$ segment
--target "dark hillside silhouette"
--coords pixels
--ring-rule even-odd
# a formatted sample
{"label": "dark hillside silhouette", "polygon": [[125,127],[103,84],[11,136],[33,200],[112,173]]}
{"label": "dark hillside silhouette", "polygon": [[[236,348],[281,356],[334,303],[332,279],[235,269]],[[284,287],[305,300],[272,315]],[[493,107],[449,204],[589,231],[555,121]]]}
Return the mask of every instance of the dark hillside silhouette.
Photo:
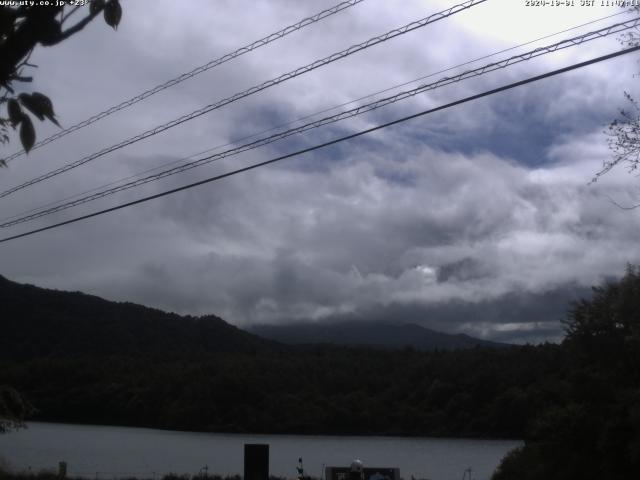
{"label": "dark hillside silhouette", "polygon": [[183,353],[244,352],[276,347],[275,343],[255,336],[237,328],[212,315],[198,317],[182,316],[130,303],[113,302],[78,292],[66,292],[19,284],[0,276],[0,313],[2,334],[0,338],[0,358],[23,359],[43,357],[67,357],[85,355],[129,355]]}
{"label": "dark hillside silhouette", "polygon": [[401,348],[410,347],[420,350],[449,350],[479,347],[504,348],[507,344],[488,341],[475,338],[462,334],[453,335],[435,331],[415,324],[403,323],[383,323],[363,321],[348,321],[337,323],[300,323],[281,325],[258,325],[249,327],[249,331],[260,336],[288,344],[324,344],[377,347],[382,348]]}
{"label": "dark hillside silhouette", "polygon": [[207,431],[324,434],[375,434],[526,438],[525,446],[507,457],[495,479],[572,478],[622,479],[640,466],[640,327],[640,270],[630,267],[623,279],[594,289],[592,298],[574,304],[566,321],[567,337],[561,345],[515,346],[504,348],[476,348],[446,351],[419,351],[413,348],[391,349],[322,345],[288,346],[265,340],[230,326],[217,317],[183,317],[135,305],[110,302],[84,294],[47,290],[0,279],[0,385],[14,385],[38,411],[31,418],[43,420],[140,426]]}
{"label": "dark hillside silhouette", "polygon": [[546,394],[536,386],[544,377],[557,370],[562,352],[554,345],[489,349],[476,347],[464,350],[424,352],[407,347],[401,350],[323,345],[287,346],[249,334],[213,316],[186,317],[128,303],[111,302],[77,292],[63,292],[18,284],[2,278],[0,284],[0,383],[15,386],[38,410],[33,418],[42,420],[142,426],[209,431],[284,433],[373,434],[504,437],[521,437],[536,410],[547,403]]}

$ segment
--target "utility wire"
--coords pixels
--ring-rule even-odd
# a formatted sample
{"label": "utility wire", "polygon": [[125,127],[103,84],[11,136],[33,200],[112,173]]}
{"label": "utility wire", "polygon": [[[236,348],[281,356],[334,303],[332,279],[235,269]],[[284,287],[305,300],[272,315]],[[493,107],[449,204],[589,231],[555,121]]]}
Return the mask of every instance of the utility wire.
{"label": "utility wire", "polygon": [[435,82],[427,84],[363,105],[287,130],[254,141],[249,143],[144,177],[110,188],[49,208],[12,220],[0,223],[0,228],[6,228],[58,212],[123,191],[170,176],[269,144],[287,137],[360,115],[431,90],[472,78],[563,49],[624,31],[640,25],[640,17],[633,20],[616,24],[555,43],[548,46],[542,47],[467,71],[455,76],[443,78]]}
{"label": "utility wire", "polygon": [[369,133],[452,107],[531,83],[617,57],[640,50],[640,46],[635,46],[626,49],[601,56],[585,61],[512,83],[474,95],[434,108],[426,110],[385,123],[345,136],[268,160],[212,177],[133,201],[77,217],[51,225],[8,237],[0,239],[0,243],[24,237],[73,223],[146,202],[228,177],[310,152],[362,136]]}
{"label": "utility wire", "polygon": [[0,222],[4,222],[77,198],[102,189],[116,185],[166,167],[183,163],[198,156],[253,138],[328,112],[385,93],[452,70],[510,51],[571,31],[611,18],[628,13],[626,10],[603,17],[572,27],[559,31],[480,57],[428,74],[406,82],[392,86],[340,104],[332,106],[267,129],[229,141],[179,159],[170,161],[119,179],[40,206],[26,210],[11,216],[2,218]]}
{"label": "utility wire", "polygon": [[231,103],[316,69],[370,47],[407,33],[448,17],[488,0],[468,0],[460,4],[451,7],[447,9],[370,39],[333,54],[258,85],[206,106],[116,144],[21,184],[0,193],[0,198],[5,197],[15,192],[58,175],[89,162],[114,151],[157,134]]}
{"label": "utility wire", "polygon": [[[365,0],[348,0],[301,20],[278,31],[213,60],[190,71],[180,75],[116,105],[38,142],[31,148],[33,150],[59,139],[71,133],[94,123],[116,112],[129,107],[157,93],[213,68],[259,48],[282,38],[290,34],[364,1]],[[25,151],[21,150],[3,159],[8,162],[23,155]]]}
{"label": "utility wire", "polygon": [[279,129],[337,109],[406,86],[464,66],[514,50],[531,44],[599,22],[628,13],[625,10],[562,30],[495,52],[431,73],[406,82],[395,85],[337,105],[332,106],[281,124],[226,142],[179,159],[170,161],[93,188],[63,198],[1,219],[0,222],[4,222],[77,198],[118,184],[164,168],[182,163],[197,157],[220,149]]}

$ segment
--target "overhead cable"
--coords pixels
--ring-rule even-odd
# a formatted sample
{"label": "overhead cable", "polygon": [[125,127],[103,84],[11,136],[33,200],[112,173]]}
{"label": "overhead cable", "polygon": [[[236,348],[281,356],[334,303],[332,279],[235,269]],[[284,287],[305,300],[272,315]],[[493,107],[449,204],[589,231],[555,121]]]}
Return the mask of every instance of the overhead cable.
{"label": "overhead cable", "polygon": [[[155,94],[220,65],[282,38],[328,17],[360,3],[365,0],[347,0],[291,25],[213,60],[190,71],[182,74],[103,111],[35,143],[31,151],[50,143],[78,130],[94,123],[112,114],[129,107]],[[24,155],[25,151],[21,150],[5,158],[6,163]]]}
{"label": "overhead cable", "polygon": [[521,86],[617,57],[640,50],[640,45],[601,56],[585,61],[512,83],[474,95],[434,108],[426,110],[407,116],[323,143],[238,169],[208,178],[186,185],[119,205],[74,218],[44,227],[0,239],[0,243],[6,242],[63,226],[143,203],[225,178],[307,153],[362,136],[369,133],[449,108]]}
{"label": "overhead cable", "polygon": [[629,13],[626,11],[619,12],[602,17],[513,46],[445,68],[441,70],[424,75],[415,79],[380,90],[352,100],[323,109],[266,129],[214,146],[182,158],[163,163],[127,176],[57,200],[21,212],[1,219],[0,223],[18,218],[37,211],[69,201],[112,186],[140,177],[144,175],[173,165],[182,164],[197,157],[259,136],[314,117],[363,100],[376,97],[376,96],[417,82],[444,73],[499,55],[531,44],[611,18]]}
{"label": "overhead cable", "polygon": [[448,17],[488,0],[468,0],[460,4],[451,7],[447,9],[370,39],[296,69],[214,103],[206,106],[116,144],[51,171],[0,193],[0,198],[71,170],[114,151],[155,135],[236,101],[336,61],[370,47],[407,33]]}
{"label": "overhead cable", "polygon": [[332,115],[251,142],[141,178],[87,195],[50,208],[46,208],[34,213],[0,223],[0,228],[6,228],[58,212],[167,177],[266,145],[285,138],[333,123],[360,115],[431,90],[479,76],[570,47],[586,43],[586,42],[634,28],[640,26],[640,17],[635,19],[619,23],[539,48],[473,69],[454,76],[442,78],[435,82],[427,84]]}
{"label": "overhead cable", "polygon": [[367,94],[361,97],[338,104],[259,131],[206,149],[182,158],[163,163],[127,176],[92,188],[40,206],[3,218],[0,222],[11,220],[45,208],[59,204],[121,183],[170,166],[184,163],[199,156],[239,143],[282,128],[355,103],[397,89],[440,74],[448,72],[509,51],[515,50],[524,46],[596,23],[601,21],[628,13],[627,11],[619,11],[619,12],[562,30],[504,49],[451,66],[441,70],[424,75],[415,79],[391,86],[381,90]]}

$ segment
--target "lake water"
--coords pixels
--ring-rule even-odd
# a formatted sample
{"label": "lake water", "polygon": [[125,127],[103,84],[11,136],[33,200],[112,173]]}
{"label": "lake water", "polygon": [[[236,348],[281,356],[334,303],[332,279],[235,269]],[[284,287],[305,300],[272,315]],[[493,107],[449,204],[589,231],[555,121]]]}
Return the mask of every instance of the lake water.
{"label": "lake water", "polygon": [[207,464],[208,472],[226,475],[243,474],[243,444],[248,443],[265,443],[270,445],[270,474],[295,479],[297,459],[302,456],[306,475],[320,477],[324,466],[348,466],[354,458],[359,458],[366,467],[399,467],[401,477],[437,480],[462,479],[465,468],[472,468],[472,479],[488,480],[500,461],[508,451],[521,445],[519,441],[501,440],[450,439],[389,437],[344,437],[322,436],[221,434],[168,431],[138,428],[41,423],[30,423],[27,429],[0,436],[0,463],[16,471],[27,470],[56,469],[59,461],[67,461],[69,474],[106,480],[126,476],[153,478],[165,473],[196,474]]}

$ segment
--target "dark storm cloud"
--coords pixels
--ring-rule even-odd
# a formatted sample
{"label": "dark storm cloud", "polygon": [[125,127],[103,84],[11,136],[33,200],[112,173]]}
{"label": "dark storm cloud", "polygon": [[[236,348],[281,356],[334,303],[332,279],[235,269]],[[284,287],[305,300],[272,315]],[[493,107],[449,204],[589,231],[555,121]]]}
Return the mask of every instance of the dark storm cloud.
{"label": "dark storm cloud", "polygon": [[[141,253],[148,260],[135,262],[127,275],[114,278],[108,293],[117,298],[135,299],[174,310],[204,313],[211,310],[237,323],[319,320],[366,314],[382,319],[405,318],[447,331],[461,331],[482,336],[516,340],[535,337],[529,330],[537,325],[560,333],[559,321],[572,293],[562,286],[575,281],[582,288],[599,280],[602,269],[614,274],[635,251],[633,225],[625,229],[615,225],[626,218],[617,210],[605,220],[592,207],[603,209],[596,198],[574,181],[557,184],[532,180],[527,170],[491,157],[454,156],[426,149],[405,151],[401,171],[415,179],[415,185],[387,181],[377,173],[395,163],[385,151],[360,151],[356,158],[322,172],[294,171],[287,168],[271,168],[208,188],[186,192],[184,196],[164,200],[150,208],[171,239],[180,231],[184,247],[176,241],[168,258]],[[393,141],[386,147],[390,153],[399,146]],[[125,293],[118,285],[129,285]]]}
{"label": "dark storm cloud", "polygon": [[564,327],[561,321],[566,319],[570,305],[567,303],[590,297],[590,289],[573,285],[565,285],[551,291],[542,293],[512,292],[494,299],[477,302],[468,302],[457,300],[427,304],[414,303],[404,304],[390,304],[381,308],[363,309],[347,314],[338,314],[325,318],[325,322],[351,322],[355,321],[405,324],[410,323],[452,334],[463,333],[478,337],[509,343],[537,343],[545,340],[556,341],[563,337]]}
{"label": "dark storm cloud", "polygon": [[[605,195],[632,201],[635,184],[619,172],[590,187],[586,184],[608,153],[600,131],[618,104],[635,67],[632,62],[616,62],[449,110],[277,164],[2,247],[0,251],[1,273],[10,278],[49,287],[72,289],[191,314],[215,313],[236,324],[367,317],[413,322],[450,332],[460,332],[507,341],[534,341],[559,338],[564,305],[575,293],[609,275],[619,275],[628,261],[638,261],[638,226],[631,214],[614,208]],[[460,18],[408,35],[239,102],[96,161],[0,204],[2,216],[12,214],[172,161],[512,45],[504,39],[532,27],[529,22],[485,23],[496,15],[488,13],[481,20]],[[320,9],[316,2],[190,2],[190,9],[171,1],[152,9],[133,1],[117,34],[99,23],[54,50],[37,51],[33,60],[40,65],[35,86],[53,96],[59,118],[66,126]],[[320,25],[186,82],[16,162],[0,175],[0,187],[8,187],[347,46],[431,13],[445,4],[406,2],[401,10],[392,2],[371,0]],[[174,177],[74,210],[76,215],[164,190],[341,136],[588,57],[617,45],[615,40],[529,63],[420,96],[370,115],[337,124]],[[42,136],[55,130],[43,124]],[[531,38],[550,31],[531,32]]]}

